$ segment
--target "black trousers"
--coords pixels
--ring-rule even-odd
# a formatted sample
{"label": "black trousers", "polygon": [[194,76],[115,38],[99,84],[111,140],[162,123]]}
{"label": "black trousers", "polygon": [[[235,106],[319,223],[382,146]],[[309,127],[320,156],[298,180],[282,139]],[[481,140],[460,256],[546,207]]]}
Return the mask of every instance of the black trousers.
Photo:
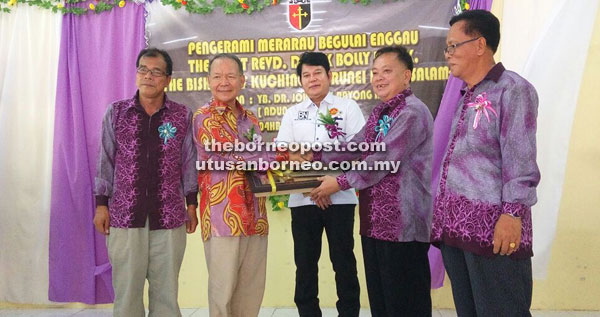
{"label": "black trousers", "polygon": [[453,296],[458,316],[464,317],[477,316],[495,316],[499,317],[508,316],[512,317],[531,316],[529,311],[532,298],[532,270],[530,258],[515,260],[505,256],[498,255],[491,258],[477,255],[470,252],[443,244],[441,244],[441,251],[445,267],[451,282]]}
{"label": "black trousers", "polygon": [[353,232],[355,208],[355,204],[347,204],[343,205],[331,205],[325,211],[316,206],[291,207],[292,219],[291,225],[294,243],[294,256],[296,267],[296,282],[294,299],[300,316],[322,316],[319,305],[318,292],[318,262],[320,258],[323,230],[325,230],[329,245],[329,255],[334,269],[338,300],[336,304],[339,316],[358,316],[360,308],[360,289],[357,274],[356,261],[353,250],[354,246]]}
{"label": "black trousers", "polygon": [[361,236],[368,295],[372,317],[384,317],[415,316],[424,317],[432,315],[432,309],[430,291],[431,281],[428,255],[429,243],[415,242],[392,242]]}

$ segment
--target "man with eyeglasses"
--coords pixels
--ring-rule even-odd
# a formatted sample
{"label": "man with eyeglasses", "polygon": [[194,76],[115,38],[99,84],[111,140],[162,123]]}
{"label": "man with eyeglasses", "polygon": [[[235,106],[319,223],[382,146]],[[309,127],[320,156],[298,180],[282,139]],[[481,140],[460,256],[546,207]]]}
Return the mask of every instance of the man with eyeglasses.
{"label": "man with eyeglasses", "polygon": [[537,202],[536,191],[540,176],[536,161],[536,127],[538,100],[535,88],[526,80],[493,60],[500,38],[499,20],[489,12],[481,10],[464,12],[452,18],[444,52],[452,74],[466,83],[451,126],[449,141],[441,168],[441,177],[435,199],[432,233],[432,241],[440,247],[446,269],[450,278],[455,305],[459,316],[531,316],[529,311],[532,297],[532,239],[531,206]]}
{"label": "man with eyeglasses", "polygon": [[139,53],[136,64],[137,69],[136,82],[138,90],[134,97],[112,103],[108,108],[103,119],[100,150],[95,181],[96,213],[93,221],[96,229],[106,236],[109,256],[112,267],[113,285],[115,293],[113,316],[145,316],[143,297],[145,279],[149,281],[149,316],[181,316],[177,301],[178,277],[186,243],[186,233],[194,233],[198,223],[196,212],[198,188],[195,166],[196,152],[193,142],[191,121],[192,113],[187,107],[169,100],[164,91],[171,79],[172,61],[165,51],[149,47]]}

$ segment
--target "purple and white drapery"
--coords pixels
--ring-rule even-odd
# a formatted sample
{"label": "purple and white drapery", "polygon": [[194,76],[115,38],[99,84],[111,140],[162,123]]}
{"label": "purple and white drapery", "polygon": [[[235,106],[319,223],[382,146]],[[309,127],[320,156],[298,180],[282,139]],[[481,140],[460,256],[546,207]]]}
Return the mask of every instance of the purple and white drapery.
{"label": "purple and white drapery", "polygon": [[111,303],[114,297],[111,280],[111,273],[104,237],[95,231],[92,222],[94,212],[93,187],[102,116],[110,102],[132,96],[135,92],[135,65],[137,54],[145,45],[145,6],[128,3],[126,7],[97,15],[91,14],[83,16],[65,15],[63,19],[56,102],[51,210],[50,221],[49,285],[49,299],[58,302],[81,302],[89,304]]}

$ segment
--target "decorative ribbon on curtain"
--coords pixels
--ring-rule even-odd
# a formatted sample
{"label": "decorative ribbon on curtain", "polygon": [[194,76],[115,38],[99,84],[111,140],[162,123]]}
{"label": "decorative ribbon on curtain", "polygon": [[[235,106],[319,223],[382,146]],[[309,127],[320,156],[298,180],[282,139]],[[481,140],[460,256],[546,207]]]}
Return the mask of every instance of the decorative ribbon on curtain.
{"label": "decorative ribbon on curtain", "polygon": [[135,65],[137,54],[145,45],[145,6],[129,2],[124,8],[96,15],[90,14],[83,16],[65,15],[63,19],[56,100],[50,226],[49,267],[49,300],[59,302],[82,302],[88,304],[111,303],[114,297],[111,280],[111,273],[104,236],[95,231],[92,222],[95,210],[93,188],[102,117],[108,105],[113,101],[133,96],[136,90],[135,81]]}

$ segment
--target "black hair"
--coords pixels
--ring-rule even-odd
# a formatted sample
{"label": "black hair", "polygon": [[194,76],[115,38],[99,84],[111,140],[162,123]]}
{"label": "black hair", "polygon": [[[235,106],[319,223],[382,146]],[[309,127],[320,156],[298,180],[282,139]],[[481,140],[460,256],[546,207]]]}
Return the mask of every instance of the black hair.
{"label": "black hair", "polygon": [[483,10],[467,10],[453,17],[452,18],[449,23],[451,26],[460,21],[465,21],[465,24],[463,28],[463,32],[468,35],[477,36],[481,36],[485,38],[488,47],[495,53],[498,47],[500,39],[500,25],[499,21],[491,12]]}
{"label": "black hair", "polygon": [[399,61],[406,66],[406,68],[412,72],[414,67],[413,60],[408,51],[404,46],[399,46],[389,46],[383,47],[376,51],[374,59],[375,60],[382,55],[388,53],[395,53]]}
{"label": "black hair", "polygon": [[156,57],[161,56],[165,62],[166,64],[166,74],[167,76],[171,76],[172,72],[173,63],[171,58],[169,54],[165,51],[157,48],[151,47],[144,49],[139,52],[136,62],[136,68],[139,67],[139,62],[142,57]]}
{"label": "black hair", "polygon": [[300,57],[298,64],[296,68],[296,73],[301,80],[301,76],[302,72],[302,67],[304,64],[312,66],[322,66],[328,74],[330,70],[330,65],[329,60],[325,54],[320,52],[304,52]]}

